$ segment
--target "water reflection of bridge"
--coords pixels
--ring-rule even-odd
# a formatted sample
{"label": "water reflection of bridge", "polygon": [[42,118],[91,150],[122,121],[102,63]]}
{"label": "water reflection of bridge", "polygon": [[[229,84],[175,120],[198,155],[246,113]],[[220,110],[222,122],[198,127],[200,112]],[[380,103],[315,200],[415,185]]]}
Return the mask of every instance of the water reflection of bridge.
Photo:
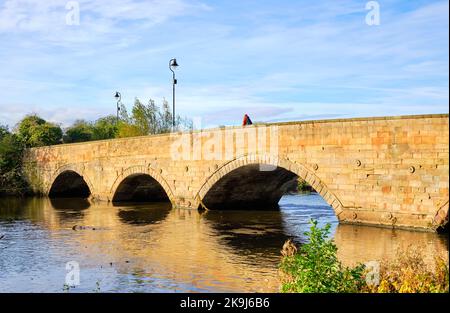
{"label": "water reflection of bridge", "polygon": [[[6,205],[2,201],[2,207],[11,208],[2,212],[2,219],[7,215],[13,218],[25,218],[50,230],[50,234],[67,242],[66,249],[73,249],[70,254],[79,257],[79,262],[91,266],[104,266],[112,262],[116,270],[123,273],[132,273],[138,277],[163,277],[171,280],[184,282],[199,290],[236,291],[272,291],[277,289],[277,266],[280,256],[279,251],[284,240],[292,235],[281,211],[249,212],[209,212],[202,214],[195,211],[176,209],[170,210],[170,206],[145,205],[122,207],[117,207],[104,203],[92,205],[84,200],[75,200],[66,199],[62,202],[44,198],[21,200],[20,204],[12,202]],[[392,257],[396,247],[412,244],[420,246],[429,260],[438,253],[448,251],[448,241],[436,234],[346,225],[339,225],[336,229],[335,237],[341,259],[347,264],[359,261],[379,260]],[[94,227],[78,231],[71,230],[74,225],[80,225]],[[53,246],[48,249],[58,249],[59,246]]]}

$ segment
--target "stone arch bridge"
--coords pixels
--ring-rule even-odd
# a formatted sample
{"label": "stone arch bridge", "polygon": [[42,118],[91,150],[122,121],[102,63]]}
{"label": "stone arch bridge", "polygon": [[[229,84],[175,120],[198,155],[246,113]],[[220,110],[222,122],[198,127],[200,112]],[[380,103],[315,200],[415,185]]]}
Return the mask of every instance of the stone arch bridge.
{"label": "stone arch bridge", "polygon": [[446,226],[448,221],[449,193],[449,114],[343,119],[294,122],[211,129],[184,133],[176,133],[41,147],[27,150],[24,159],[25,174],[34,191],[52,197],[71,197],[78,196],[107,201],[157,201],[170,200],[173,206],[194,209],[202,207],[209,209],[264,209],[277,207],[278,200],[299,177],[309,183],[334,210],[340,222],[433,230]]}

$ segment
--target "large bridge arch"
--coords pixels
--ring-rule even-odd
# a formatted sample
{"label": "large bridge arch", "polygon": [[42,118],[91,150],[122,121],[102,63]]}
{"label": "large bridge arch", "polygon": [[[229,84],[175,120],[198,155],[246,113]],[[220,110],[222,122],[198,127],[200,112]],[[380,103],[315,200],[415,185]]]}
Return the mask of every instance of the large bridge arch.
{"label": "large bridge arch", "polygon": [[167,196],[167,197],[172,204],[174,204],[175,200],[173,193],[169,185],[165,179],[161,175],[158,171],[154,169],[150,166],[132,166],[126,169],[119,174],[115,179],[113,184],[110,189],[108,198],[110,201],[114,201],[118,190],[122,183],[126,181],[127,178],[136,177],[140,175],[148,176],[159,184]]}
{"label": "large bridge arch", "polygon": [[81,197],[86,198],[95,194],[94,186],[88,177],[85,172],[85,165],[78,163],[70,163],[72,164],[67,164],[60,167],[52,174],[49,182],[45,189],[45,194],[51,197],[71,196],[71,194],[75,197]]}
{"label": "large bridge arch", "polygon": [[343,206],[341,202],[338,198],[316,174],[313,169],[310,169],[303,165],[290,160],[286,158],[281,158],[271,155],[247,154],[234,159],[218,168],[215,172],[208,177],[195,196],[200,205],[207,208],[203,200],[208,193],[213,187],[218,182],[227,175],[237,169],[253,165],[264,166],[271,166],[282,169],[295,175],[303,179],[315,189],[317,193],[321,195],[324,200],[334,209],[336,216],[339,216],[343,210]]}

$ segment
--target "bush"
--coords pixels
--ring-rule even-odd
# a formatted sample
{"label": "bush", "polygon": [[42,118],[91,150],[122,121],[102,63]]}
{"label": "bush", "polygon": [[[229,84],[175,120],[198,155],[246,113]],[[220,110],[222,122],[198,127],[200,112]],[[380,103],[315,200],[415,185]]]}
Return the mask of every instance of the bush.
{"label": "bush", "polygon": [[[310,293],[353,292],[360,290],[365,283],[364,277],[364,265],[359,265],[353,268],[348,268],[343,266],[337,257],[337,247],[332,239],[329,239],[331,225],[327,224],[324,228],[317,227],[317,221],[311,221],[311,227],[309,232],[304,233],[309,238],[309,242],[300,246],[298,251],[286,243],[282,253],[285,254],[280,266],[282,281],[282,292]],[[289,248],[291,252],[286,252]]]}
{"label": "bush", "polygon": [[0,194],[19,194],[26,193],[28,190],[27,185],[21,174],[22,156],[23,148],[22,144],[15,134],[11,134],[6,127],[0,126]]}
{"label": "bush", "polygon": [[424,293],[449,292],[449,262],[443,257],[435,257],[434,268],[428,268],[420,251],[411,247],[405,250],[398,250],[395,261],[382,260],[379,273],[380,279],[378,285],[367,284],[365,276],[370,274],[365,270],[365,265],[360,264],[352,268],[343,267],[337,256],[337,248],[332,239],[328,239],[331,225],[327,224],[324,228],[319,228],[316,221],[311,221],[310,231],[305,233],[310,241],[298,248],[289,240],[284,244],[282,252],[283,258],[280,265],[280,270],[282,286],[281,292],[315,293],[324,292],[353,292],[376,293]]}
{"label": "bush", "polygon": [[428,268],[423,260],[423,254],[418,250],[411,247],[407,249],[398,251],[394,262],[382,261],[380,267],[380,282],[378,286],[366,286],[362,291],[374,293],[438,293],[449,292],[449,268],[448,263],[443,257],[437,256],[434,259],[434,268]]}

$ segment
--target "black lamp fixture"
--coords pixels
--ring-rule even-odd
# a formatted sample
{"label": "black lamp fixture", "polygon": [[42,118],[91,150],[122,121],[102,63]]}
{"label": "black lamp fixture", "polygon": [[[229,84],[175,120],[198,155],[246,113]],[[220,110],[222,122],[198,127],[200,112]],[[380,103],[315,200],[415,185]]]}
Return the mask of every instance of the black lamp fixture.
{"label": "black lamp fixture", "polygon": [[119,105],[121,101],[121,96],[120,92],[116,91],[115,95],[113,96],[116,98],[117,102],[117,113],[116,111],[117,117],[117,124],[119,121],[119,117],[120,105]]}
{"label": "black lamp fixture", "polygon": [[179,66],[175,58],[173,59],[171,59],[171,67],[173,67],[175,69]]}
{"label": "black lamp fixture", "polygon": [[176,70],[179,65],[178,64],[175,58],[174,58],[170,60],[169,64],[169,68],[172,72],[173,76],[173,107],[172,118],[173,118],[172,122],[173,130],[175,130],[175,86],[177,83],[177,81],[175,77],[175,73],[174,70]]}

